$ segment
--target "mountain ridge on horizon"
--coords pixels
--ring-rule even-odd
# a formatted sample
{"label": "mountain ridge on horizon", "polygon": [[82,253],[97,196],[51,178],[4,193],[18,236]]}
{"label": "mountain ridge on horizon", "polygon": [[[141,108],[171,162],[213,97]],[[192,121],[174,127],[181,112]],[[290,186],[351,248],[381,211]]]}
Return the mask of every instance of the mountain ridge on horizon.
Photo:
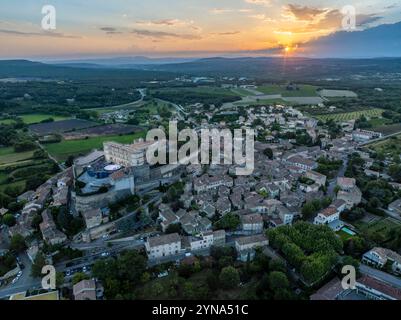
{"label": "mountain ridge on horizon", "polygon": [[[309,42],[301,46],[302,51],[296,52],[290,58],[315,59],[361,59],[392,58],[401,57],[401,22],[383,24],[363,30],[351,32],[343,31],[339,31]],[[95,67],[90,65],[97,65],[103,67],[115,67],[121,66],[128,68],[132,66],[141,65],[173,64],[215,59],[280,58],[279,56],[271,54],[271,49],[242,52],[220,52],[215,54],[205,52],[203,56],[193,56],[189,53],[185,56],[170,56],[168,55],[156,57],[144,54],[122,55],[103,57],[55,58],[28,58],[28,60],[41,62],[56,65],[66,65],[77,66],[86,64],[90,67]]]}

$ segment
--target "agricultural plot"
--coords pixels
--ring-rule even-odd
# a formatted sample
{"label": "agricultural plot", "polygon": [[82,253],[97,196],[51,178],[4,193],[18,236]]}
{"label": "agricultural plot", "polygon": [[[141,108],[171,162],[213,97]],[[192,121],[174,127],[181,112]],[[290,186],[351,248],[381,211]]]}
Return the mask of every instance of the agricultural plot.
{"label": "agricultural plot", "polygon": [[401,223],[394,219],[390,218],[383,218],[371,223],[361,223],[359,222],[354,224],[360,232],[370,239],[374,240],[380,243],[383,243],[391,240],[391,234],[392,230],[396,230],[401,231]]}
{"label": "agricultural plot", "polygon": [[164,88],[154,89],[149,91],[149,95],[154,98],[174,103],[183,105],[187,105],[197,103],[212,104],[216,104],[228,102],[232,102],[240,100],[241,96],[237,94],[230,89],[215,87],[201,86],[203,87],[168,88]]}
{"label": "agricultural plot", "polygon": [[235,102],[231,105],[238,106],[257,106],[274,105],[278,104],[281,105],[290,106],[294,105],[294,103],[287,101],[283,101],[285,100],[278,98],[274,98],[276,99],[244,99],[238,102]]}
{"label": "agricultural plot", "polygon": [[[20,194],[27,190],[27,181],[34,178],[39,173],[49,176],[54,173],[54,162],[45,157],[41,158],[34,157],[34,151],[30,151],[18,153],[11,147],[0,148],[0,195],[4,193],[5,195],[10,190],[12,190],[12,197],[15,197],[15,194]],[[7,195],[9,198],[10,194]]]}
{"label": "agricultural plot", "polygon": [[124,124],[112,124],[108,125],[103,125],[89,128],[80,130],[73,131],[63,134],[63,138],[66,140],[72,140],[83,139],[87,137],[107,136],[120,135],[124,135],[131,134],[139,132],[143,130],[143,128],[137,126]]}
{"label": "agricultural plot", "polygon": [[60,133],[87,128],[96,126],[97,123],[81,119],[70,119],[56,122],[42,123],[30,125],[29,129],[33,132],[40,135],[45,135],[49,134]]}
{"label": "agricultural plot", "polygon": [[[21,118],[23,122],[29,125],[32,124],[41,123],[39,122],[52,118],[55,122],[64,120],[69,119],[69,117],[57,116],[49,114],[28,114],[26,115],[22,115],[17,118]],[[12,124],[16,122],[12,119],[3,119],[5,120],[0,120],[0,124]]]}
{"label": "agricultural plot", "polygon": [[378,126],[374,128],[374,130],[383,134],[383,135],[387,135],[394,134],[400,132],[401,132],[401,123],[396,123],[398,124],[393,124]]}
{"label": "agricultural plot", "polygon": [[251,95],[255,94],[251,91],[251,90],[243,88],[234,88],[236,89],[231,89],[231,91],[237,95],[238,95],[242,97],[248,96]]}
{"label": "agricultural plot", "polygon": [[397,136],[395,136],[385,140],[369,145],[369,148],[373,150],[378,153],[382,153],[386,155],[389,155],[396,156],[401,154],[401,135]]}
{"label": "agricultural plot", "polygon": [[10,147],[6,147],[8,148],[0,148],[0,165],[11,164],[22,161],[32,158],[34,151],[30,151],[18,153],[14,152],[14,148]]}
{"label": "agricultural plot", "polygon": [[283,97],[282,99],[286,102],[292,103],[294,104],[309,105],[320,104],[324,102],[322,98],[318,97],[310,96],[311,97],[305,96],[306,97],[300,96],[302,97]]}
{"label": "agricultural plot", "polygon": [[358,96],[357,94],[352,91],[348,90],[333,90],[323,89],[318,92],[320,96],[327,98],[357,98]]}
{"label": "agricultural plot", "polygon": [[368,118],[372,118],[381,117],[384,110],[376,108],[375,109],[371,109],[359,111],[344,113],[337,113],[320,115],[314,116],[320,120],[324,121],[333,120],[341,122],[341,121],[345,121],[354,120],[358,119],[363,115]]}
{"label": "agricultural plot", "polygon": [[70,155],[74,156],[83,155],[95,149],[103,149],[103,142],[110,141],[126,144],[132,143],[136,139],[144,137],[144,133],[142,132],[128,135],[122,135],[94,137],[86,139],[80,140],[64,140],[60,142],[56,143],[46,144],[44,146],[49,153],[59,161],[65,161]]}
{"label": "agricultural plot", "polygon": [[264,94],[270,95],[275,94],[280,94],[284,97],[314,97],[318,96],[317,91],[318,87],[310,85],[299,85],[298,88],[300,90],[287,90],[287,86],[285,85],[262,85],[264,86],[259,86],[257,90]]}

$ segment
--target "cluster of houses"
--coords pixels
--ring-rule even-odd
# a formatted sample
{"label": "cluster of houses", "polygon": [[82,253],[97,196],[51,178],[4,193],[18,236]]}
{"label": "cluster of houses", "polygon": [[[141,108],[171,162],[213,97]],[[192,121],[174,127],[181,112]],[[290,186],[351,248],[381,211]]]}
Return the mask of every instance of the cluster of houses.
{"label": "cluster of houses", "polygon": [[46,207],[59,207],[67,204],[69,197],[69,189],[72,183],[72,171],[69,169],[53,177],[37,188],[36,191],[28,191],[17,198],[17,201],[24,204],[23,208],[17,219],[15,225],[8,230],[11,237],[17,234],[27,237],[33,234],[35,230],[32,225],[32,223],[37,215],[42,215],[43,221],[41,228],[43,239],[52,243],[60,243],[60,234],[57,232],[48,232],[51,230],[57,228],[49,228],[55,225],[51,216],[48,210],[45,210]]}
{"label": "cluster of houses", "polygon": [[68,206],[70,190],[73,180],[73,174],[71,169],[67,169],[48,180],[34,191],[28,191],[18,197],[16,200],[24,205],[20,213],[16,215],[16,224],[8,229],[9,236],[21,235],[25,238],[32,236],[35,232],[34,220],[41,216],[41,222],[39,225],[39,230],[43,240],[34,239],[28,243],[27,255],[33,262],[44,241],[50,245],[57,245],[67,243],[67,236],[57,228],[54,218],[51,212],[51,208],[55,207]]}
{"label": "cluster of houses", "polygon": [[[226,232],[223,230],[218,230],[203,232],[195,236],[181,236],[177,233],[156,236],[149,238],[145,244],[146,251],[150,261],[165,261],[165,259],[178,259],[186,254],[201,254],[202,252],[206,252],[213,246],[222,246],[226,245]],[[256,235],[237,237],[234,244],[238,254],[238,259],[242,261],[247,261],[255,256],[255,249],[267,246],[269,242],[265,235],[261,234]]]}
{"label": "cluster of houses", "polygon": [[392,272],[397,275],[401,275],[401,256],[397,253],[387,248],[375,247],[369,251],[364,254],[361,262],[379,269],[383,269],[387,266],[389,266]]}
{"label": "cluster of houses", "polygon": [[42,217],[43,221],[39,225],[43,238],[44,241],[51,245],[57,245],[65,243],[67,241],[67,237],[64,233],[57,229],[57,227],[55,223],[52,215],[49,209],[45,209],[42,213]]}
{"label": "cluster of houses", "polygon": [[339,231],[345,225],[340,219],[340,214],[347,209],[351,209],[361,203],[362,199],[362,193],[356,185],[356,181],[354,178],[338,177],[337,180],[337,185],[339,189],[336,200],[327,208],[324,209],[318,213],[314,220],[314,224],[319,225],[327,225],[334,231]]}
{"label": "cluster of houses", "polygon": [[397,253],[386,248],[376,247],[366,252],[362,257],[361,262],[368,266],[393,273],[395,276],[382,272],[374,272],[364,273],[357,278],[354,287],[345,290],[340,279],[336,278],[326,284],[311,296],[311,300],[397,300],[401,300],[401,286],[399,280],[396,276],[401,275],[401,256]]}

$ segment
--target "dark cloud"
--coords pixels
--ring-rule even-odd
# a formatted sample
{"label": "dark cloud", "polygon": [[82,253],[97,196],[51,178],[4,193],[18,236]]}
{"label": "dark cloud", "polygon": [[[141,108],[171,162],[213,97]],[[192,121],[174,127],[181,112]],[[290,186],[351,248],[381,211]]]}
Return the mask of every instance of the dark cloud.
{"label": "dark cloud", "polygon": [[235,35],[240,33],[240,31],[234,31],[230,32],[226,32],[212,33],[212,35],[226,36]]}
{"label": "dark cloud", "polygon": [[112,27],[101,27],[100,30],[101,30],[105,32],[107,33],[105,34],[121,34],[122,32],[117,30],[116,28]]}
{"label": "dark cloud", "polygon": [[[336,10],[330,10],[326,12],[322,19],[316,22],[313,22],[308,25],[308,29],[313,30],[313,29],[317,30],[326,29],[341,28],[344,15],[340,11],[335,9]],[[361,27],[365,26],[382,18],[373,14],[356,14],[356,26]]]}
{"label": "dark cloud", "polygon": [[289,13],[299,20],[309,20],[313,19],[317,16],[326,12],[327,11],[323,9],[319,9],[306,6],[302,6],[293,4],[288,4],[286,8],[287,13]]}
{"label": "dark cloud", "polygon": [[64,38],[77,39],[82,38],[79,36],[68,35],[61,33],[49,31],[37,32],[24,32],[15,30],[1,29],[0,28],[0,33],[21,36],[36,36],[47,37]]}
{"label": "dark cloud", "polygon": [[170,32],[156,31],[141,29],[135,29],[131,32],[139,36],[146,37],[159,39],[170,38],[176,38],[188,40],[198,40],[202,38],[198,35],[188,34],[179,34]]}
{"label": "dark cloud", "polygon": [[364,26],[371,23],[375,22],[381,19],[382,18],[381,16],[377,16],[373,14],[361,14],[356,16],[356,20],[357,26]]}
{"label": "dark cloud", "polygon": [[[176,19],[164,19],[162,20],[155,20],[148,22],[149,24],[158,25],[163,25],[172,26],[178,24],[179,24],[180,21]],[[144,22],[139,22],[142,23],[146,23]]]}

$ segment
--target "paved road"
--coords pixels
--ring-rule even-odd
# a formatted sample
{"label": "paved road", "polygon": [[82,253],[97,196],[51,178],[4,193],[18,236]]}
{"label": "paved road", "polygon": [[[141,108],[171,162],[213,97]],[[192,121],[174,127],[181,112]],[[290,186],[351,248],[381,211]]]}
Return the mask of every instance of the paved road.
{"label": "paved road", "polygon": [[32,288],[40,284],[40,280],[31,277],[31,270],[32,264],[29,258],[26,253],[23,253],[18,256],[21,262],[25,267],[22,271],[22,274],[18,281],[13,284],[11,284],[4,288],[0,289],[0,298],[3,298],[12,294],[22,292]]}
{"label": "paved road", "polygon": [[[158,99],[158,98],[154,100],[156,100],[160,102],[172,105],[176,110],[177,111],[176,113],[180,119],[181,120],[185,120],[185,116],[187,115],[181,106],[178,105],[169,101],[160,99]],[[183,115],[184,113],[184,117]]]}
{"label": "paved road", "polygon": [[392,275],[379,270],[375,269],[361,263],[360,268],[360,272],[367,275],[374,277],[390,284],[396,287],[401,289],[401,279]]}
{"label": "paved road", "polygon": [[327,191],[327,195],[333,198],[336,196],[334,191],[337,183],[337,178],[342,177],[344,177],[348,164],[348,154],[345,158],[344,156],[342,160],[343,161],[343,165],[342,166],[338,172],[335,178],[330,181],[329,184]]}
{"label": "paved road", "polygon": [[0,290],[0,299],[3,299],[12,295],[23,292],[26,292],[27,290],[38,289],[42,288],[41,285],[41,279],[36,279],[31,282],[32,283],[27,284],[19,285],[9,288],[7,288]]}
{"label": "paved road", "polygon": [[[82,268],[83,267],[93,265],[96,260],[102,257],[102,253],[107,252],[111,255],[129,249],[141,249],[144,245],[144,240],[129,240],[120,244],[110,247],[107,245],[107,239],[99,239],[92,247],[91,244],[82,244],[82,248],[85,246],[96,251],[95,253],[85,256],[81,258],[63,262],[55,266],[58,272],[65,272],[66,270]],[[0,298],[1,298],[41,286],[41,280],[30,277],[32,263],[25,253],[20,255],[21,261],[25,266],[23,273],[18,281],[0,290]],[[146,206],[160,198],[160,195],[158,195],[144,205]],[[74,265],[69,267],[65,266],[70,263],[74,263]],[[130,215],[137,213],[133,212],[128,215]],[[127,216],[122,217],[127,219]],[[4,229],[3,232],[7,232]]]}

